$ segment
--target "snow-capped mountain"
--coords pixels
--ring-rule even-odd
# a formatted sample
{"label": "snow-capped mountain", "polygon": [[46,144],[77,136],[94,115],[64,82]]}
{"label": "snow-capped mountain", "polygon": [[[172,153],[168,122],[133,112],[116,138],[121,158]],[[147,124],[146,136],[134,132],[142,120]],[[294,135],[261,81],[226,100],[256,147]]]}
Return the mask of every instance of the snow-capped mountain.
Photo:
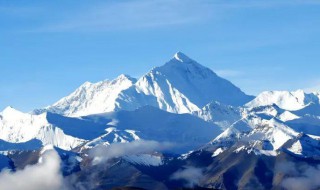
{"label": "snow-capped mountain", "polygon": [[[86,82],[74,92],[48,107],[36,110],[32,113],[23,113],[9,106],[0,113],[0,169],[7,168],[12,170],[23,168],[41,156],[45,145],[53,145],[62,159],[62,170],[66,180],[72,182],[75,189],[110,189],[114,187],[131,185],[148,189],[174,189],[193,186],[222,189],[282,189],[282,181],[291,175],[277,169],[284,162],[294,162],[299,170],[296,175],[305,168],[320,165],[320,93],[306,93],[301,90],[292,92],[284,91],[276,91],[264,92],[255,97],[247,95],[230,82],[220,77],[208,68],[199,64],[179,51],[166,63],[162,66],[154,68],[139,79],[135,79],[127,75],[121,75],[115,79],[92,83]],[[108,147],[98,153],[108,158],[103,165],[96,165],[93,152],[102,147]],[[151,149],[166,144],[167,150]],[[137,147],[137,143],[148,143]]]}
{"label": "snow-capped mountain", "polygon": [[134,91],[152,97],[148,103],[166,111],[177,113],[188,113],[199,110],[210,102],[215,101],[230,105],[240,106],[252,99],[252,97],[245,94],[237,87],[228,81],[220,77],[208,68],[201,65],[180,52],[177,52],[171,60],[164,65],[153,69],[148,73],[138,80],[134,87]]}
{"label": "snow-capped mountain", "polygon": [[[260,155],[261,154],[271,156],[275,156],[284,151],[290,152],[295,155],[305,156],[306,157],[311,155],[318,156],[317,154],[312,153],[309,141],[313,141],[316,142],[320,135],[319,124],[319,118],[315,116],[317,108],[313,102],[299,110],[291,111],[280,108],[279,106],[272,102],[273,103],[262,105],[258,105],[255,107],[244,107],[241,112],[242,118],[235,122],[221,134],[212,141],[202,148],[205,150],[210,150],[215,157],[224,151],[232,148],[236,152],[244,150]],[[318,149],[320,144],[312,143],[313,149]],[[306,146],[310,148],[306,148],[303,152],[302,148],[297,149],[298,144],[302,147]],[[305,137],[303,141],[300,141],[294,144],[301,136]],[[309,106],[315,107],[311,109],[308,109]]]}
{"label": "snow-capped mountain", "polygon": [[[141,139],[164,141],[171,141],[187,143],[188,137],[191,141],[185,145],[195,144],[197,140],[195,148],[213,140],[209,143],[221,148],[218,152],[231,147],[222,146],[227,142],[230,146],[246,138],[251,140],[248,146],[252,149],[252,144],[261,144],[269,142],[273,152],[277,150],[284,144],[301,133],[317,135],[320,118],[319,93],[306,93],[300,90],[294,92],[280,91],[263,92],[255,98],[247,95],[227,80],[223,79],[210,70],[178,51],[165,65],[153,69],[138,80],[125,75],[121,75],[113,80],[102,81],[94,84],[87,82],[81,86],[73,93],[47,108],[36,110],[34,114],[25,114],[10,108],[6,109],[1,115],[2,127],[1,139],[13,143],[23,143],[35,139],[40,140],[44,145],[52,143],[57,147],[67,150],[82,146],[89,148],[101,143],[106,144],[117,142],[128,142]],[[188,113],[188,116],[168,115],[165,112],[178,113]],[[200,130],[192,127],[199,126],[205,126]],[[181,139],[176,137],[178,133],[183,134]],[[193,138],[193,134],[197,134],[199,137]],[[190,115],[198,116],[198,120]],[[169,119],[170,123],[162,123]],[[70,118],[66,116],[79,117],[77,118]],[[211,127],[216,129],[207,131]],[[283,140],[279,144],[279,138]],[[73,128],[69,125],[78,126]],[[159,107],[163,112],[157,110]],[[170,121],[174,121],[174,126]],[[87,126],[96,126],[91,128]]]}
{"label": "snow-capped mountain", "polygon": [[248,107],[256,107],[270,105],[275,104],[281,108],[287,110],[292,111],[299,110],[307,106],[312,103],[318,104],[319,106],[320,101],[320,97],[319,93],[306,93],[302,90],[298,90],[293,92],[285,91],[267,91],[263,92],[256,97],[255,99],[245,105]]}
{"label": "snow-capped mountain", "polygon": [[80,116],[122,110],[133,110],[146,105],[150,105],[172,113],[189,113],[201,110],[204,106],[213,101],[217,101],[227,105],[241,106],[254,98],[252,96],[248,96],[230,82],[220,77],[208,68],[201,65],[180,52],[177,52],[172,59],[162,66],[156,67],[146,74],[137,80],[125,75],[122,75],[111,81],[104,81],[93,84],[87,82],[80,87],[73,93],[54,104],[42,110],[35,110],[36,114],[44,111],[48,111],[69,116]]}

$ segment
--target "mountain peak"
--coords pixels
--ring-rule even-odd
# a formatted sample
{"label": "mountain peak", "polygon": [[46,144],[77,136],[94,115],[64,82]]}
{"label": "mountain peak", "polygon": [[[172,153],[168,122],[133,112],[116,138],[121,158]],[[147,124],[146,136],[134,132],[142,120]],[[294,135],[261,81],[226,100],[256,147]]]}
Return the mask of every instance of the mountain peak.
{"label": "mountain peak", "polygon": [[13,108],[14,107],[8,106],[2,111],[2,113],[15,112],[19,112]]}
{"label": "mountain peak", "polygon": [[10,106],[9,106],[7,107],[1,112],[0,111],[0,115],[4,116],[5,117],[14,119],[15,118],[19,118],[25,115],[28,115],[22,112],[17,110]]}
{"label": "mountain peak", "polygon": [[315,94],[310,94],[306,93],[302,90],[299,90],[295,91],[267,91],[263,92],[256,97],[255,99],[245,105],[248,107],[257,107],[275,104],[282,109],[288,110],[291,111],[299,110],[305,107],[310,103],[312,102],[318,104],[319,104],[319,97]]}
{"label": "mountain peak", "polygon": [[183,53],[179,51],[176,53],[175,54],[173,58],[174,59],[180,62],[189,62],[193,60],[191,59]]}
{"label": "mountain peak", "polygon": [[138,80],[126,75],[119,75],[116,79],[103,81],[79,88],[68,96],[63,98],[51,106],[45,109],[49,111],[70,116],[80,116],[115,111],[120,109],[127,110],[133,110],[142,106],[151,105],[167,111],[178,113],[188,113],[193,111],[197,111],[204,106],[213,101],[218,101],[223,104],[239,106],[253,99],[248,96],[230,82],[218,76],[210,69],[198,63],[181,52],[177,52],[172,59],[161,66],[153,69]]}
{"label": "mountain peak", "polygon": [[137,82],[135,81],[138,80],[130,76],[125,74],[123,74],[119,75],[116,79],[113,80],[115,81],[119,81],[128,80],[133,82]]}

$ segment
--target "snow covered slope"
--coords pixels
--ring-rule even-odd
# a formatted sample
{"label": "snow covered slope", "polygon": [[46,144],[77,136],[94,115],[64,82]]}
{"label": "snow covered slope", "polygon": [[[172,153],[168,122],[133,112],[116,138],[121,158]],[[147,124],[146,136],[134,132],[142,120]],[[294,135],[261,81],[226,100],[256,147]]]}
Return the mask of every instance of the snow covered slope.
{"label": "snow covered slope", "polygon": [[[126,75],[121,75],[114,80],[108,81],[110,80],[102,81],[97,83],[93,83],[87,82],[82,85],[74,92],[68,96],[60,100],[56,103],[44,109],[46,111],[62,114],[70,116],[77,116],[108,112],[113,111],[119,106],[116,101],[118,97],[120,92],[128,88],[134,84],[137,80]],[[38,110],[38,112],[42,110]]]}
{"label": "snow covered slope", "polygon": [[79,88],[73,93],[54,104],[42,110],[36,110],[35,113],[40,113],[44,110],[69,116],[80,116],[122,110],[133,110],[146,105],[150,105],[172,113],[189,113],[199,110],[210,102],[217,101],[227,105],[231,105],[240,106],[252,100],[253,96],[248,96],[230,82],[220,77],[212,71],[196,62],[179,51],[173,58],[164,65],[153,69],[138,80],[122,75],[115,80],[99,82],[95,84],[86,83]]}
{"label": "snow covered slope", "polygon": [[[320,149],[320,143],[319,139],[320,133],[320,119],[312,114],[316,114],[317,107],[312,104],[297,111],[290,111],[282,109],[275,104],[270,105],[265,105],[243,109],[241,119],[234,123],[221,134],[207,145],[203,147],[204,150],[208,150],[213,153],[214,157],[229,149],[233,149],[237,153],[245,150],[249,153],[252,152],[258,155],[262,154],[270,156],[276,156],[282,151],[286,151],[298,156],[309,157],[312,155],[312,149],[316,150]],[[311,149],[310,141],[313,141]],[[314,153],[314,155],[319,155],[318,153]],[[301,147],[308,147],[304,149]]]}
{"label": "snow covered slope", "polygon": [[21,150],[29,149],[31,150],[50,144],[65,150],[77,149],[75,150],[89,149],[99,144],[125,143],[141,139],[158,141],[159,142],[169,142],[173,144],[172,152],[182,152],[191,150],[199,147],[218,135],[222,132],[219,127],[211,123],[206,122],[199,118],[189,114],[176,114],[167,112],[151,106],[145,106],[133,111],[120,111],[94,115],[85,116],[80,118],[68,117],[53,113],[47,112],[37,115],[30,114],[21,112],[9,107],[0,113],[0,149],[5,150],[12,150],[20,147]]}
{"label": "snow covered slope", "polygon": [[293,111],[295,110],[299,110],[305,107],[311,103],[319,104],[319,101],[320,97],[318,93],[312,93],[308,94],[301,90],[298,90],[293,92],[285,91],[266,91],[258,95],[255,99],[245,105],[248,107],[256,107],[270,105],[275,104],[281,108],[287,110]]}
{"label": "snow covered slope", "polygon": [[75,147],[79,145],[85,141],[78,138],[65,134],[63,130],[48,122],[47,117],[47,112],[39,115],[33,115],[21,112],[14,109],[9,106],[0,113],[0,139],[12,143],[22,143],[30,141],[37,139],[41,141],[43,145],[52,144],[63,149],[70,149]]}
{"label": "snow covered slope", "polygon": [[[117,137],[121,134],[121,138],[118,138],[116,142],[128,142],[139,139],[150,140],[161,142],[168,142],[174,145],[171,150],[174,152],[180,152],[189,151],[193,149],[198,148],[212,139],[219,135],[222,131],[219,127],[211,123],[206,122],[199,118],[188,114],[176,114],[167,112],[151,106],[145,106],[133,111],[121,111],[103,114],[94,115],[83,117],[86,120],[90,120],[103,123],[107,123],[107,125],[112,132],[116,132]],[[103,143],[107,138],[103,135],[87,145],[98,144],[97,142]],[[112,141],[108,142],[112,144]]]}
{"label": "snow covered slope", "polygon": [[[122,103],[141,105],[150,105],[158,107],[163,110],[176,113],[188,113],[199,110],[210,102],[217,101],[229,105],[234,105],[238,106],[244,104],[254,98],[245,94],[237,87],[228,81],[220,77],[208,68],[201,65],[180,52],[178,52],[172,59],[163,66],[155,68],[138,80],[135,85],[123,93],[125,98],[136,97],[133,102],[124,102]],[[137,97],[141,94],[145,97]]]}
{"label": "snow covered slope", "polygon": [[206,121],[214,123],[219,126],[223,129],[226,129],[236,122],[240,120],[242,117],[242,112],[243,112],[242,108],[222,104],[216,101],[208,104],[200,110],[195,112],[193,112],[193,114],[205,120]]}

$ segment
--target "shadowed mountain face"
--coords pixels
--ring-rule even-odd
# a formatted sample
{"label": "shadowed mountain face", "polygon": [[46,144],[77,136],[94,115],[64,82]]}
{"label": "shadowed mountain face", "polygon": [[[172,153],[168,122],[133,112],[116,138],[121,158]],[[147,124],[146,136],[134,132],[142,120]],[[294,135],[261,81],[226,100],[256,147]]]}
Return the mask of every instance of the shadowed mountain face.
{"label": "shadowed mountain face", "polygon": [[[8,169],[0,175],[0,184],[7,185],[7,180],[20,181],[25,187],[32,183],[43,184],[44,180],[36,180],[47,174],[53,174],[45,177],[50,182],[55,182],[55,189],[114,189],[259,189],[320,189],[320,110],[319,93],[306,93],[300,90],[294,92],[280,91],[263,92],[256,97],[248,96],[230,82],[220,77],[208,68],[199,64],[179,51],[175,56],[162,66],[156,67],[138,79],[122,75],[113,80],[107,80],[96,83],[86,82],[71,94],[46,108],[36,110],[32,113],[23,113],[9,106],[0,113],[0,169]],[[41,177],[27,178],[39,173]],[[35,189],[53,189],[36,186]],[[21,185],[19,182],[10,185]]]}

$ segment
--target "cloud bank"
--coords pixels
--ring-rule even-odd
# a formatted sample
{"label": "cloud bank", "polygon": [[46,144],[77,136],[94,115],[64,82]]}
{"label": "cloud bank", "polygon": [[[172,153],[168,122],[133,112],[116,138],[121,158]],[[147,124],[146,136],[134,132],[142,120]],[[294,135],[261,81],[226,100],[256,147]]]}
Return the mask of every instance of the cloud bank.
{"label": "cloud bank", "polygon": [[299,166],[295,165],[296,164],[292,162],[288,162],[286,163],[282,163],[278,165],[278,171],[279,171],[291,177],[288,177],[283,180],[281,184],[283,188],[290,190],[313,189],[317,189],[320,188],[320,179],[319,181],[320,175],[320,165],[316,166],[312,166],[304,164]]}
{"label": "cloud bank", "polygon": [[182,180],[186,181],[186,186],[191,188],[195,186],[196,185],[198,185],[200,180],[203,176],[203,170],[202,168],[188,167],[187,168],[180,170],[179,170],[173,174],[172,175],[170,178],[172,180]]}
{"label": "cloud bank", "polygon": [[155,141],[151,141],[140,140],[127,143],[114,143],[110,145],[106,146],[107,145],[99,145],[91,150],[89,152],[89,156],[93,158],[93,164],[95,165],[109,160],[110,159],[119,157],[127,155],[134,155],[139,154],[148,153],[156,151],[160,151],[165,150],[172,147],[172,143],[160,143]]}
{"label": "cloud bank", "polygon": [[0,188],[10,190],[44,190],[42,189],[49,190],[59,190],[63,189],[63,177],[60,171],[60,163],[61,161],[59,156],[55,150],[47,150],[42,156],[39,160],[39,163],[25,167],[23,170],[15,171],[17,172],[4,171],[0,173]]}

